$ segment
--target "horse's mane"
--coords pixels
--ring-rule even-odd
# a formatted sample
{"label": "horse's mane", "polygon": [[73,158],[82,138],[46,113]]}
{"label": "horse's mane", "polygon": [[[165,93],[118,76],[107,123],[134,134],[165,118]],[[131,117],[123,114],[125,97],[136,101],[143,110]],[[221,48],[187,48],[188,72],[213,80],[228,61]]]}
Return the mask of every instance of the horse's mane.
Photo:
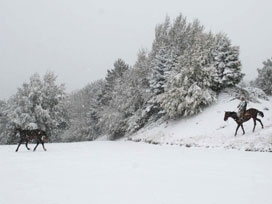
{"label": "horse's mane", "polygon": [[231,113],[237,113],[234,111],[226,111],[224,112]]}

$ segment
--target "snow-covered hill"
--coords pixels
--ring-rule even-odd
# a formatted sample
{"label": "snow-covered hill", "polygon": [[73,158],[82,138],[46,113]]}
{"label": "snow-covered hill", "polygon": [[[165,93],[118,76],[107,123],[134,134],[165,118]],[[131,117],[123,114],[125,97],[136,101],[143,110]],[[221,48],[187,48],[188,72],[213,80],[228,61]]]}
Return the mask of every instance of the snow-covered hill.
{"label": "snow-covered hill", "polygon": [[272,153],[248,152],[232,150],[197,148],[186,148],[175,146],[159,146],[128,142],[113,142],[99,141],[90,142],[59,144],[46,144],[48,151],[44,152],[40,146],[36,152],[28,151],[22,146],[19,152],[15,153],[16,145],[0,146],[0,204],[73,204],[77,203],[82,204],[178,204],[182,203],[191,204],[209,204],[213,203],[228,204],[267,204],[271,203],[272,175]]}
{"label": "snow-covered hill", "polygon": [[230,118],[226,122],[223,120],[225,111],[236,111],[236,108],[240,101],[235,99],[225,92],[219,96],[217,103],[207,108],[201,113],[196,116],[190,117],[176,121],[172,121],[160,125],[156,127],[150,127],[140,131],[136,134],[128,138],[129,140],[136,141],[141,141],[156,144],[163,144],[180,145],[189,147],[193,146],[202,147],[220,147],[238,149],[250,151],[272,151],[272,98],[270,97],[268,101],[266,100],[258,99],[259,103],[248,102],[248,108],[256,108],[264,113],[264,118],[259,118],[263,121],[264,127],[263,130],[258,122],[254,133],[252,132],[253,126],[253,120],[244,123],[246,134],[242,136],[242,131],[240,128],[236,137],[234,136],[235,130],[237,126],[234,120]]}

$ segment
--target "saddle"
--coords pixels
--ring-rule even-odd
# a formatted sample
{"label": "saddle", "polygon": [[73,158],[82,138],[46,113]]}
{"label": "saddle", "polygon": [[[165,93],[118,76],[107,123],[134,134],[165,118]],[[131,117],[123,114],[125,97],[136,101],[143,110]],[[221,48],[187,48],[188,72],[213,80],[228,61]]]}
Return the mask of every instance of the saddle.
{"label": "saddle", "polygon": [[241,120],[242,120],[248,116],[250,116],[250,114],[246,112],[244,114],[240,114],[242,115],[238,118]]}

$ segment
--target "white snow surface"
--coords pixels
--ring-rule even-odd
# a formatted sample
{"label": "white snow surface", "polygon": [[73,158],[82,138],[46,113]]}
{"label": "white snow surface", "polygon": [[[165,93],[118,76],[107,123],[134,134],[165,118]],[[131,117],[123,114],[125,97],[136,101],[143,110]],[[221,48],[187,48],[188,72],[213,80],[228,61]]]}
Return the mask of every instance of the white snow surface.
{"label": "white snow surface", "polygon": [[15,153],[16,145],[0,146],[0,204],[16,204],[20,203],[35,204],[73,204],[77,203],[84,204],[176,204],[184,203],[189,204],[260,204],[270,204],[272,200],[271,196],[272,182],[272,154],[265,152],[249,152],[216,148],[211,149],[203,148],[189,148],[166,145],[151,145],[140,143],[119,141],[115,142],[98,141],[89,142],[62,144],[46,144],[48,151],[44,152],[40,146],[36,152],[28,151],[22,146],[19,152]]}
{"label": "white snow surface", "polygon": [[177,145],[191,147],[207,147],[209,148],[214,147],[252,151],[261,151],[272,152],[272,97],[267,100],[258,99],[259,103],[248,102],[247,108],[255,108],[264,113],[264,118],[258,116],[262,121],[264,125],[264,129],[262,129],[258,121],[256,127],[254,134],[252,131],[253,129],[253,121],[252,119],[245,123],[244,122],[245,135],[242,134],[242,129],[240,128],[236,137],[234,135],[237,125],[235,121],[230,117],[227,121],[223,121],[224,117],[225,111],[237,111],[237,106],[240,101],[231,97],[227,92],[219,95],[218,99],[216,103],[204,109],[203,112],[195,116],[187,117],[179,120],[173,121],[156,126],[148,127],[127,138],[133,141],[150,143],[155,144],[164,144]]}

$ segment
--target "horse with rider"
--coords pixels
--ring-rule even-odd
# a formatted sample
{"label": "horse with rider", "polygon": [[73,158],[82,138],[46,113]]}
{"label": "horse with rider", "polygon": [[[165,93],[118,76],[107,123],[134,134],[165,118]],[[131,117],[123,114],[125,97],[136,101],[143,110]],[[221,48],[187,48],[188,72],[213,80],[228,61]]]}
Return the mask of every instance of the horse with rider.
{"label": "horse with rider", "polygon": [[233,118],[237,124],[237,127],[235,133],[235,137],[237,134],[237,132],[240,127],[242,128],[243,134],[245,134],[243,123],[248,121],[252,118],[254,123],[253,132],[255,131],[256,123],[257,120],[261,125],[263,129],[264,127],[262,121],[258,118],[256,117],[259,116],[264,117],[264,113],[256,109],[252,108],[251,108],[247,110],[247,100],[246,102],[245,97],[242,96],[240,99],[240,102],[238,106],[237,105],[238,111],[236,112],[231,112],[229,111],[225,112],[224,121],[228,120],[229,117]]}

